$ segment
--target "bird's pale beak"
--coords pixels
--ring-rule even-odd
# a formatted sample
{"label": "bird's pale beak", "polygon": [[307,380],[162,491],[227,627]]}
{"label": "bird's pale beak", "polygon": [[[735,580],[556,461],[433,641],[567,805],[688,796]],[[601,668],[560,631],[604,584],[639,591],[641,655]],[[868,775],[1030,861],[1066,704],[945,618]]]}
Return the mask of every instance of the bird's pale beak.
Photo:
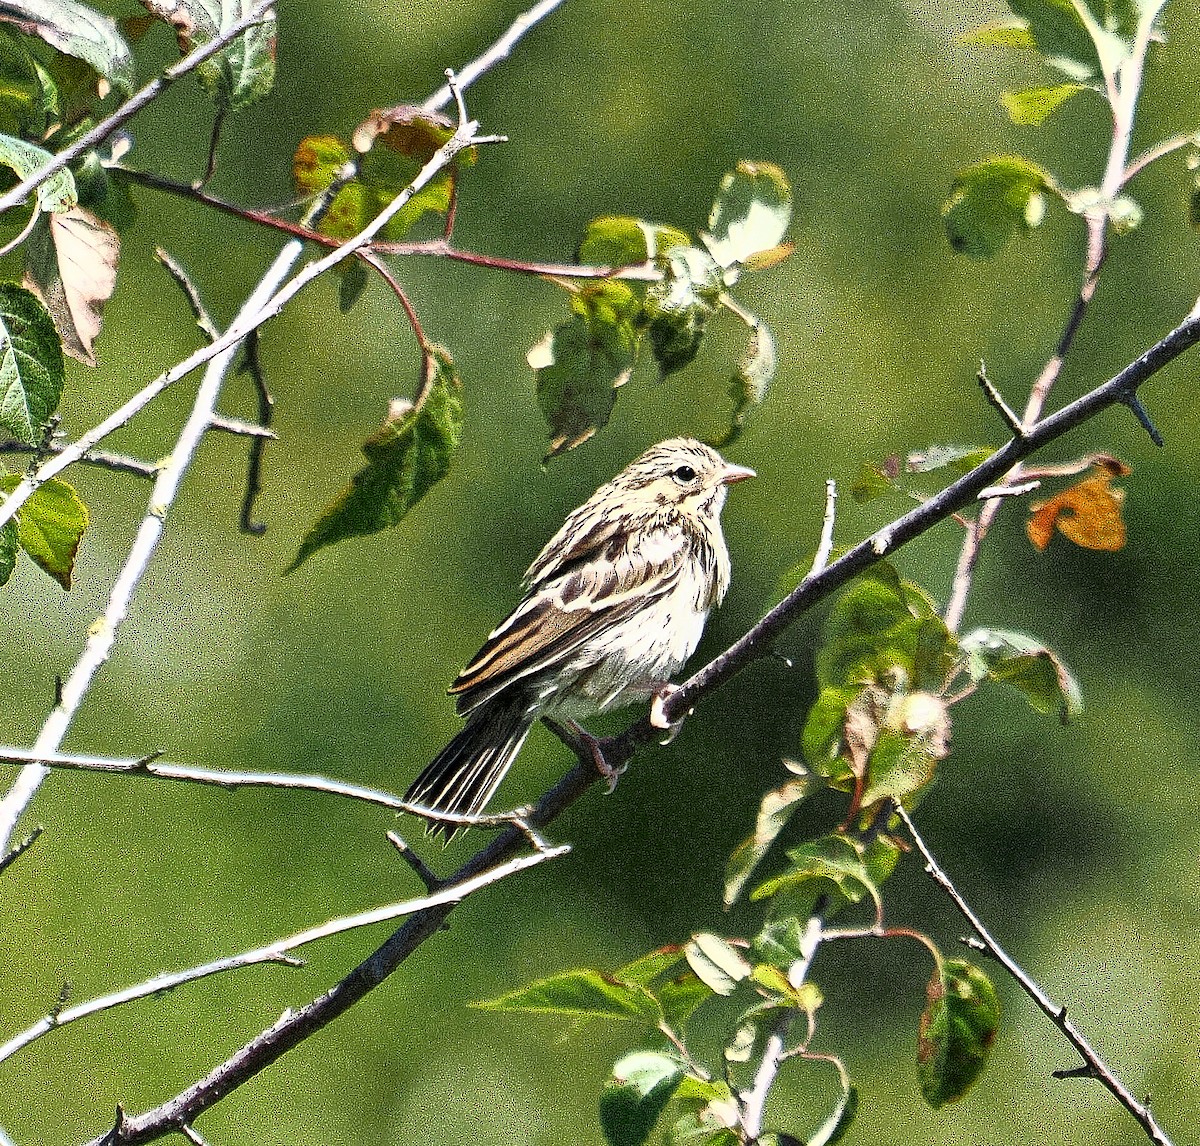
{"label": "bird's pale beak", "polygon": [[752,478],[757,476],[755,471],[747,467],[726,463],[721,478],[722,484],[730,484]]}

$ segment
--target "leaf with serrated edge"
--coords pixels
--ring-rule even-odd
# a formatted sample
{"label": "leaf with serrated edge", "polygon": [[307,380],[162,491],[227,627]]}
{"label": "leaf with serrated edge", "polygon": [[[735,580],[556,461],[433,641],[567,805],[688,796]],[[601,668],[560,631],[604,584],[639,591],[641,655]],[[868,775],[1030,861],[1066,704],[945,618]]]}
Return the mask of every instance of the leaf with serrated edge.
{"label": "leaf with serrated edge", "polygon": [[[61,479],[53,478],[41,483],[21,507],[16,520],[16,538],[21,548],[27,552],[34,562],[66,590],[70,589],[75,560],[89,517],[86,505],[70,485]],[[19,475],[8,475],[0,480],[0,491],[9,494],[20,481]]]}
{"label": "leaf with serrated edge", "polygon": [[60,52],[83,60],[118,90],[127,95],[132,94],[134,85],[133,59],[128,46],[111,18],[75,0],[6,0],[0,8],[0,20],[15,24],[25,33],[35,35]]}
{"label": "leaf with serrated edge", "polygon": [[[0,135],[0,164],[13,170],[20,179],[24,179],[52,160],[53,156],[45,149],[9,135]],[[42,182],[37,189],[38,207],[45,212],[58,212],[65,211],[75,206],[78,200],[74,178],[69,170],[63,169]]]}
{"label": "leaf with serrated edge", "polygon": [[52,319],[40,302],[32,293],[12,283],[0,283],[0,426],[21,442],[31,445],[37,445],[48,419],[58,406],[65,377],[61,346]]}
{"label": "leaf with serrated edge", "polygon": [[307,532],[288,571],[292,571],[317,550],[350,537],[367,536],[399,523],[406,515],[446,473],[462,434],[463,419],[462,388],[449,352],[433,346],[428,366],[432,373],[415,406],[407,402],[398,403],[381,429],[362,445],[369,464],[355,474],[350,483]]}
{"label": "leaf with serrated edge", "polygon": [[580,1017],[596,1017],[639,1022],[655,1028],[662,1019],[662,1012],[652,994],[643,986],[618,980],[594,969],[579,969],[556,974],[495,998],[471,1003],[473,1007],[492,1011],[551,1013]]}
{"label": "leaf with serrated edge", "polygon": [[927,1005],[920,1019],[918,1045],[918,1073],[923,1097],[934,1109],[961,1099],[975,1082],[986,1064],[1000,1022],[1000,1005],[993,986],[984,972],[965,960],[945,960],[935,972],[927,987]]}
{"label": "leaf with serrated edge", "polygon": [[[268,94],[274,85],[276,24],[272,17],[249,29],[197,68],[197,79],[225,112],[243,109]],[[253,6],[252,0],[140,0],[149,12],[171,25],[175,31],[181,54],[186,54],[214,38],[246,15]]]}
{"label": "leaf with serrated edge", "polygon": [[742,160],[724,176],[708,219],[708,232],[701,236],[716,262],[723,268],[746,262],[752,255],[777,247],[783,240],[791,217],[792,197],[788,181],[782,170],[773,163]]}
{"label": "leaf with serrated edge", "polygon": [[658,261],[663,271],[663,280],[649,284],[645,294],[642,321],[646,323],[654,357],[664,378],[688,365],[697,353],[709,320],[714,312],[722,287],[721,269],[709,254],[698,247],[676,247]]}
{"label": "leaf with serrated edge", "polygon": [[81,206],[51,216],[36,228],[25,247],[26,265],[23,284],[40,298],[54,320],[65,352],[88,365],[96,365],[92,347],[101,327],[101,311],[115,289],[120,250],[120,238],[113,227]]}

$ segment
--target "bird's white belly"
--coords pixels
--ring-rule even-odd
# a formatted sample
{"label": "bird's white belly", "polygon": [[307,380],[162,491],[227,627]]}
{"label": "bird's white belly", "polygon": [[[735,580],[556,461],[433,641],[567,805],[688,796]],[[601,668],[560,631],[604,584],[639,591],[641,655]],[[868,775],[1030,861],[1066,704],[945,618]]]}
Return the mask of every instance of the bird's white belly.
{"label": "bird's white belly", "polygon": [[698,609],[694,593],[683,586],[585,643],[567,662],[558,681],[574,678],[573,688],[552,690],[559,695],[550,698],[545,711],[549,715],[578,719],[615,707],[645,699],[671,678],[693,653],[703,632],[708,610]]}

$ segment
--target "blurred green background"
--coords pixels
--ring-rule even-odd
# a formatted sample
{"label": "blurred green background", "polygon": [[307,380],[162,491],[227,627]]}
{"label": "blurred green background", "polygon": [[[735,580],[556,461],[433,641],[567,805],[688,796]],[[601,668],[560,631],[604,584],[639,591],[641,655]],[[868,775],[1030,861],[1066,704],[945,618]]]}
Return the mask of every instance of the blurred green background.
{"label": "blurred green background", "polygon": [[[1044,81],[1026,58],[960,47],[956,34],[1003,11],[996,4],[569,1],[469,94],[471,113],[511,142],[487,149],[464,181],[456,238],[463,247],[528,259],[567,259],[588,219],[613,211],[699,228],[721,175],[741,157],[778,162],[795,185],[794,258],[739,288],[779,337],[781,375],[732,455],[760,474],[733,492],[725,517],[736,576],[700,656],[729,644],[771,603],[778,578],[815,547],[826,477],[841,483],[838,543],[851,543],[906,507],[900,500],[856,507],[847,492],[860,461],[937,443],[1000,442],[1002,429],[974,386],[978,361],[1018,407],[1064,324],[1081,265],[1082,225],[1060,211],[990,264],[956,258],[944,240],[938,211],[955,170],[989,153],[1020,150],[1077,187],[1098,179],[1106,140],[1101,102],[1080,97],[1038,131],[1012,127],[995,100],[1001,87]],[[599,438],[549,467],[524,351],[564,313],[560,293],[543,282],[425,259],[399,268],[430,335],[453,349],[466,385],[468,430],[454,471],[398,530],[322,553],[284,579],[302,532],[360,462],[356,447],[415,380],[414,342],[393,296],[376,283],[349,317],[338,315],[335,282],[316,284],[267,329],[262,354],[279,409],[257,539],[236,533],[244,447],[223,436],[206,441],[115,653],[69,737],[67,748],[257,770],[306,771],[400,792],[458,724],[443,689],[516,596],[519,576],[567,511],[653,440],[720,431],[739,331],[723,325],[690,368],[661,386],[641,368]],[[1108,413],[1062,444],[1055,458],[1108,449],[1129,461],[1129,547],[1114,555],[1029,547],[1018,514],[1004,516],[988,540],[966,621],[1025,629],[1054,645],[1083,680],[1087,711],[1066,729],[995,691],[957,707],[953,752],[918,816],[929,841],[981,913],[1181,1141],[1200,1116],[1196,1055],[1200,829],[1195,818],[1200,625],[1194,603],[1199,358],[1193,351],[1143,392],[1168,445],[1157,452],[1127,413]],[[703,706],[673,745],[641,756],[612,797],[589,794],[552,831],[573,853],[480,895],[367,1002],[207,1114],[197,1126],[211,1143],[597,1143],[596,1095],[631,1031],[470,1012],[463,1004],[573,965],[611,966],[697,930],[753,930],[754,912],[721,912],[722,866],[796,742],[812,689],[810,655],[821,617],[809,616],[783,642],[795,665],[761,662]],[[68,980],[75,1000],[263,942],[320,920],[415,894],[414,881],[383,838],[390,817],[347,801],[61,773],[48,781],[26,823],[47,833],[0,881],[0,1040],[47,1012]],[[917,945],[894,942],[827,949],[814,971],[827,996],[816,1049],[842,1054],[863,1092],[852,1143],[1134,1143],[1137,1129],[1095,1084],[1050,1079],[1073,1054],[998,973],[1007,1014],[990,1069],[963,1104],[934,1113],[918,1098],[913,1057],[929,962]],[[291,1007],[322,991],[386,935],[383,927],[315,946],[302,970],[266,967],[224,976],[62,1029],[0,1067],[0,1123],[19,1145],[75,1142],[177,1092]],[[252,205],[289,199],[291,153],[303,134],[348,131],[373,108],[421,98],[493,40],[519,9],[486,1],[283,5],[277,93],[227,126],[215,192]],[[226,320],[281,244],[278,237],[146,191],[92,372],[73,365],[63,413],[75,434],[196,344],[195,327],[151,250],[160,243],[190,269],[219,319]],[[2,598],[7,664],[3,742],[30,744],[145,511],[146,485],[93,470],[74,474],[95,518],[69,596],[27,564]],[[1200,240],[1186,225],[1187,172],[1176,157],[1136,182],[1146,224],[1117,244],[1055,402],[1100,381],[1179,321],[1200,291]],[[1135,149],[1197,124],[1200,40],[1194,6],[1176,0],[1150,67]],[[136,162],[187,180],[201,173],[210,110],[185,83],[133,123]],[[888,887],[891,920],[924,928],[951,951],[963,927],[909,858]],[[799,1134],[816,1127],[835,1092],[831,1072],[798,1067],[777,1090],[772,1109]],[[945,601],[961,534],[950,523],[902,553],[898,567]],[[168,449],[192,390],[184,383],[113,443],[148,458]],[[568,764],[554,740],[538,731],[501,794],[509,805],[539,794]],[[143,77],[172,53],[161,27],[139,49]],[[233,381],[224,408],[250,413],[247,383]]]}

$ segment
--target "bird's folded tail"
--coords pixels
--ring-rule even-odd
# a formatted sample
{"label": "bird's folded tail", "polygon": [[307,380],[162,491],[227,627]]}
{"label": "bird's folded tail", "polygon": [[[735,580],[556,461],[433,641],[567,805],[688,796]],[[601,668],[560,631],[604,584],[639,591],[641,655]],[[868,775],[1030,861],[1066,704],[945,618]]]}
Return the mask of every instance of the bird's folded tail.
{"label": "bird's folded tail", "polygon": [[[510,699],[496,698],[485,704],[470,716],[465,726],[424,769],[405,794],[405,800],[433,810],[471,816],[482,811],[501,782],[526,739],[534,719],[526,698],[516,695]],[[443,833],[448,843],[464,826],[447,822],[431,822],[427,831]]]}

